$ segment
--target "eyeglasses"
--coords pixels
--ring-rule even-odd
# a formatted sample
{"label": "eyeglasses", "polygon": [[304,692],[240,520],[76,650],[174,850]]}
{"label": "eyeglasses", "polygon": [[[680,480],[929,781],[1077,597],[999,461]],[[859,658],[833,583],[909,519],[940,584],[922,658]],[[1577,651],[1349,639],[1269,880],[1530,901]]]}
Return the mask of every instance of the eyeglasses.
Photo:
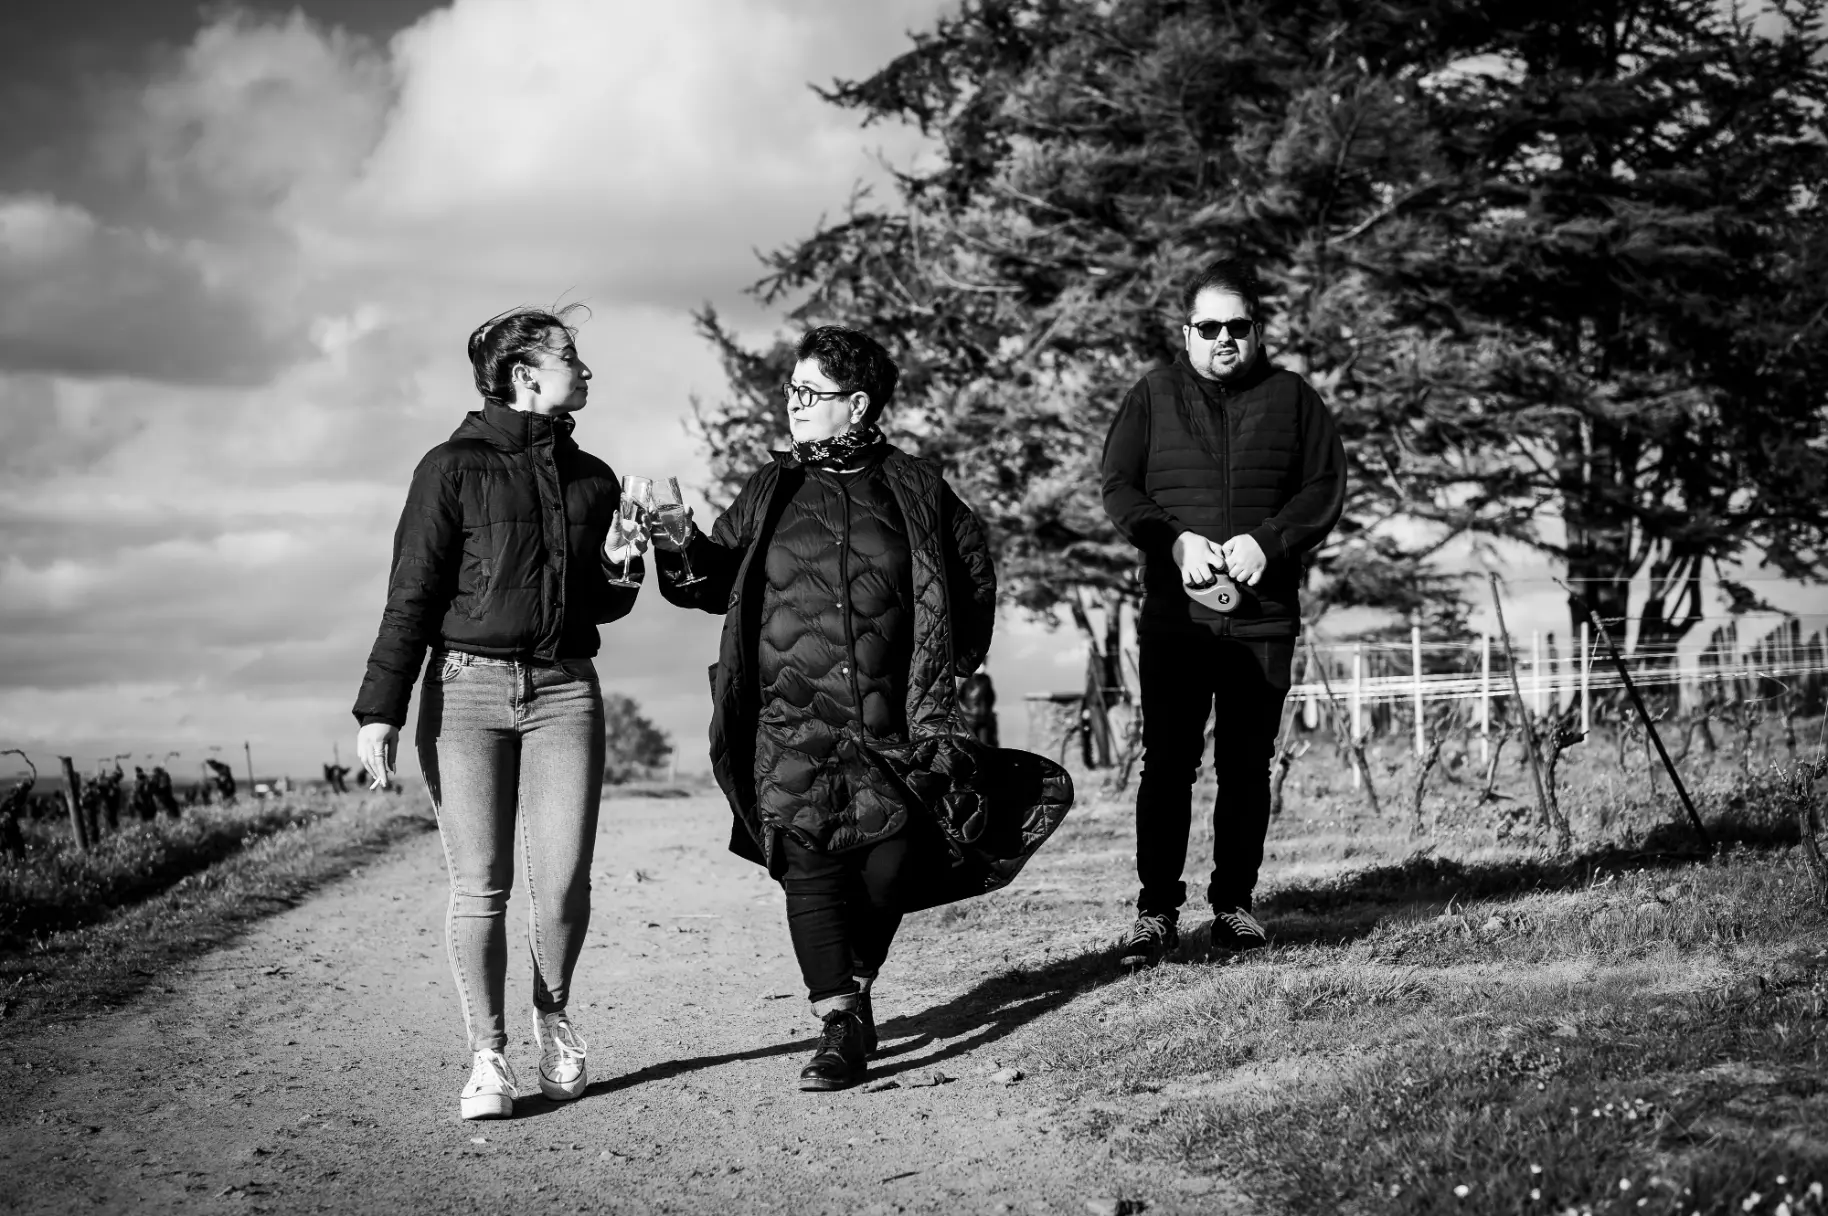
{"label": "eyeglasses", "polygon": [[845,390],[820,391],[807,386],[784,382],[779,388],[784,399],[791,401],[796,400],[801,407],[810,407],[817,400],[823,398],[845,396],[849,393]]}
{"label": "eyeglasses", "polygon": [[1212,341],[1217,339],[1222,330],[1235,340],[1249,337],[1257,322],[1249,318],[1236,318],[1224,321],[1209,320],[1196,323],[1190,326],[1202,340]]}

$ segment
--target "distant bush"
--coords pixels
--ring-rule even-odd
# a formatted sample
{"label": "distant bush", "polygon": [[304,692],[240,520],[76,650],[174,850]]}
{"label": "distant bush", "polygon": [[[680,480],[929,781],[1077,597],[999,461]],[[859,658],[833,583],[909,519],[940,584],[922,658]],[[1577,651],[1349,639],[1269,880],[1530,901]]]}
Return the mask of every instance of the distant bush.
{"label": "distant bush", "polygon": [[606,743],[605,780],[612,785],[656,775],[657,770],[667,764],[673,753],[671,738],[643,715],[637,702],[625,694],[607,691],[604,696]]}

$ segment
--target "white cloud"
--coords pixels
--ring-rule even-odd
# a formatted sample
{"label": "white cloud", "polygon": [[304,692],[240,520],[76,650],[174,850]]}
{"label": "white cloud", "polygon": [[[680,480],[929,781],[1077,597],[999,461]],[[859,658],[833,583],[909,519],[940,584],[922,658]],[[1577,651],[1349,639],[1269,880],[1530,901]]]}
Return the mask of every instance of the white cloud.
{"label": "white cloud", "polygon": [[362,40],[311,24],[297,11],[284,20],[267,21],[232,11],[207,27],[145,87],[136,122],[117,134],[117,155],[134,166],[172,219],[204,222],[215,239],[234,235],[238,224],[264,229],[281,225],[343,194],[382,135],[393,96],[393,64],[382,52]]}
{"label": "white cloud", "polygon": [[[823,212],[838,210],[857,181],[877,175],[870,146],[903,161],[917,148],[912,134],[890,126],[861,136],[855,119],[819,102],[806,81],[869,70],[887,57],[900,35],[892,8],[798,11],[757,0],[680,0],[664,5],[625,3],[580,5],[570,0],[470,0],[433,15],[394,40],[400,94],[386,131],[326,240],[361,262],[391,259],[422,264],[464,252],[445,272],[498,281],[534,278],[578,287],[595,298],[692,304],[754,277],[752,250],[792,238]],[[904,14],[933,6],[902,5]]]}

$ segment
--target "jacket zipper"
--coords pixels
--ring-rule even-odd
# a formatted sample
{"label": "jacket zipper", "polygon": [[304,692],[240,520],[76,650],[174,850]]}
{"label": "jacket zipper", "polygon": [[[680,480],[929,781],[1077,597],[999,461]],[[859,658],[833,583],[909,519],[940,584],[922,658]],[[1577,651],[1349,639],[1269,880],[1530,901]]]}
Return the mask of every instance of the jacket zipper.
{"label": "jacket zipper", "polygon": [[[1221,468],[1225,541],[1229,541],[1233,537],[1229,429],[1229,416],[1225,403],[1228,393],[1221,389],[1217,403],[1220,438]],[[1220,636],[1231,634],[1231,617],[1223,614],[1220,619]]]}
{"label": "jacket zipper", "polygon": [[[548,464],[549,479],[542,476],[540,467],[542,456],[537,442],[530,449],[530,465],[536,485],[536,501],[541,498],[540,491],[550,485],[554,493],[553,500],[540,502],[542,518],[542,536],[550,536],[552,516],[557,515],[557,550],[547,543],[548,571],[556,559],[557,575],[542,578],[541,595],[544,621],[542,631],[544,644],[536,643],[535,657],[544,660],[554,659],[563,642],[562,631],[568,546],[568,535],[564,512],[564,493],[557,466],[556,445],[548,433],[545,457]],[[554,594],[548,597],[548,587],[554,587]]]}
{"label": "jacket zipper", "polygon": [[838,591],[845,641],[844,670],[848,673],[851,689],[853,710],[856,716],[860,739],[862,732],[861,696],[856,669],[856,659],[853,616],[849,593],[849,566],[852,506],[849,483],[842,473],[833,473],[843,505],[842,515],[843,521],[840,560],[840,584]]}

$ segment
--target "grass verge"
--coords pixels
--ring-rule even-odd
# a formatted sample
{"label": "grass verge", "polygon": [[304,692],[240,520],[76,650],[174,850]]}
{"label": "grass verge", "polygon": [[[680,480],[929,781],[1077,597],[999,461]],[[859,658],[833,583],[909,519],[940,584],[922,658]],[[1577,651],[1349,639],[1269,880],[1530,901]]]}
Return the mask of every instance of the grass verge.
{"label": "grass verge", "polygon": [[1466,794],[1426,839],[1411,834],[1407,816],[1372,820],[1328,772],[1309,771],[1271,835],[1258,906],[1275,939],[1270,949],[1244,955],[1210,955],[1194,879],[1211,853],[1210,829],[1196,826],[1181,956],[1171,965],[1120,978],[1109,944],[1132,913],[1131,807],[1091,796],[1009,893],[962,905],[935,919],[934,936],[955,949],[996,942],[1005,964],[973,991],[970,1013],[993,1007],[1013,1023],[1035,1009],[1032,1025],[1011,1028],[1011,1050],[1061,1088],[1068,1128],[1168,1187],[1175,1176],[1220,1178],[1271,1213],[1619,1213],[1828,1213],[1828,917],[1813,906],[1791,814],[1797,799],[1821,799],[1825,770],[1819,763],[1710,774],[1692,783],[1711,831],[1732,844],[1710,860],[1665,853],[1672,798],[1593,781],[1563,791],[1587,846],[1560,858],[1520,840],[1514,816],[1479,814]]}
{"label": "grass verge", "polygon": [[74,1016],[120,1003],[158,981],[171,967],[232,940],[247,925],[288,906],[404,838],[436,827],[425,806],[410,797],[376,794],[340,799],[307,793],[274,801],[192,812],[180,819],[134,824],[87,855],[54,849],[0,869],[0,1036],[8,1026]]}

